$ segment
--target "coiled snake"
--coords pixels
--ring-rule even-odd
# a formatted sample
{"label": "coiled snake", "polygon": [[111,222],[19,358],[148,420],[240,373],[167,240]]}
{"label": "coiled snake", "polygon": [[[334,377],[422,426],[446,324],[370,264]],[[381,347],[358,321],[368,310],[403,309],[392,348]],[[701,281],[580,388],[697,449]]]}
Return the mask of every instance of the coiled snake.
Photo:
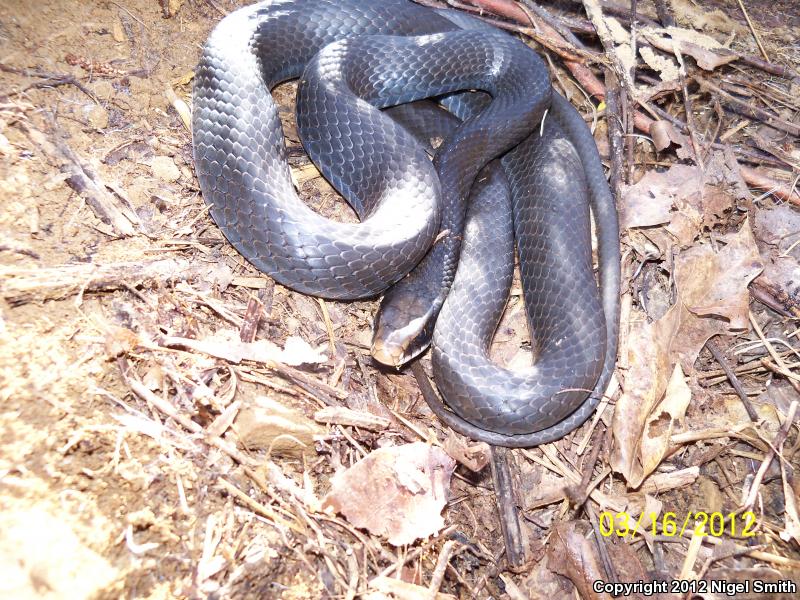
{"label": "coiled snake", "polygon": [[[431,10],[404,0],[271,0],[237,10],[215,27],[204,48],[194,84],[193,140],[196,169],[203,195],[226,238],[254,265],[291,289],[328,298],[355,299],[386,293],[377,319],[373,354],[381,361],[399,363],[418,355],[433,338],[433,366],[437,384],[452,412],[434,400],[430,408],[450,426],[472,438],[508,446],[531,446],[559,438],[582,423],[594,410],[613,370],[618,325],[619,251],[617,216],[593,138],[578,112],[552,89],[542,60],[522,42],[463,16]],[[325,220],[300,200],[292,184],[278,111],[268,90],[281,82],[302,76],[298,91],[297,123],[306,150],[328,180],[345,196],[362,221],[358,225]],[[514,374],[488,361],[488,348],[505,304],[512,276],[515,236],[535,360],[534,367]],[[463,122],[444,126],[447,133],[432,162],[414,135],[414,120],[430,133],[444,111],[435,107],[396,109],[397,122],[380,109],[435,97]],[[600,291],[592,270],[589,205],[597,225]],[[465,229],[469,193],[474,200]],[[483,168],[498,156],[502,166]]]}

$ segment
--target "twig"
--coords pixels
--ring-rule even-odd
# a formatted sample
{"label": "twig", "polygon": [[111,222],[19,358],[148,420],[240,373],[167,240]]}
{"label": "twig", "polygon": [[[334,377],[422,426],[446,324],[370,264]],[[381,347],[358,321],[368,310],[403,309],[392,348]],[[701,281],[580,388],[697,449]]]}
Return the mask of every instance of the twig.
{"label": "twig", "polygon": [[159,260],[123,262],[103,264],[73,264],[47,268],[20,268],[12,266],[0,267],[0,296],[14,306],[36,301],[61,299],[81,293],[115,290],[155,282],[164,283],[189,280],[199,276],[208,275],[208,266],[185,259],[163,259]]}
{"label": "twig", "polygon": [[297,524],[285,520],[273,510],[267,506],[253,499],[222,477],[218,477],[217,481],[221,488],[236,498],[256,513],[282,527],[292,530],[301,535],[305,535],[306,531]]}
{"label": "twig", "polygon": [[775,196],[796,205],[800,206],[800,192],[787,183],[779,182],[754,169],[740,165],[740,173],[743,179],[750,185],[757,188],[767,190]]}
{"label": "twig", "polygon": [[691,100],[687,84],[685,64],[681,53],[678,44],[674,44],[673,50],[679,65],[679,75],[684,101],[687,127],[689,131],[694,159],[701,170],[705,170],[701,155],[701,147],[697,138]]}
{"label": "twig", "polygon": [[614,197],[622,198],[621,189],[622,180],[621,176],[623,165],[623,127],[619,97],[621,93],[615,75],[611,70],[606,69],[606,87],[608,91],[606,95],[608,131],[611,163],[610,183]]}
{"label": "twig", "polygon": [[[633,107],[632,98],[628,97],[626,107],[626,138],[627,154],[626,159],[628,168],[626,174],[626,183],[632,183],[634,174],[634,161],[633,157],[636,140],[634,136],[634,121],[630,116],[633,111]],[[637,56],[637,0],[631,0],[631,14],[629,22],[630,34],[630,41],[633,57]],[[630,78],[631,82],[635,82],[636,78],[636,60],[633,60],[630,70]]]}
{"label": "twig", "polygon": [[189,431],[202,437],[206,443],[217,448],[242,465],[254,467],[258,467],[261,463],[257,460],[243,454],[220,437],[208,435],[202,426],[179,412],[174,406],[151,391],[130,373],[130,369],[126,360],[121,356],[117,361],[123,378],[126,383],[135,394],[169,418],[171,418]]}
{"label": "twig", "polygon": [[598,36],[614,71],[619,83],[623,85],[630,98],[634,97],[634,87],[630,72],[626,71],[624,65],[617,52],[614,39],[607,25],[600,7],[599,0],[583,0],[583,4],[586,11],[587,15],[597,31]]}
{"label": "twig", "polygon": [[331,360],[333,360],[336,356],[335,336],[333,326],[325,300],[321,298],[317,298],[322,314],[328,336],[329,347],[331,354]]}
{"label": "twig", "polygon": [[432,600],[436,597],[440,589],[451,557],[456,544],[454,540],[449,540],[444,543],[439,555],[438,559],[431,578],[431,582],[428,587],[429,595]]}
{"label": "twig", "polygon": [[[578,62],[595,62],[602,60],[602,56],[583,47],[578,47],[566,41],[553,29],[542,28],[542,33],[531,28],[486,17],[477,9],[456,0],[448,0],[449,5],[473,14],[478,18],[497,27],[525,35],[560,56],[567,61]],[[523,24],[531,21],[520,6],[513,5],[526,16]],[[476,4],[479,0],[473,0]]]}
{"label": "twig", "polygon": [[[572,33],[568,27],[547,11],[547,10],[531,0],[521,0],[521,8],[526,9],[531,13],[543,21],[554,30],[566,41],[571,44],[576,48],[585,49],[585,45]],[[531,19],[531,24],[536,27],[535,19]]]}
{"label": "twig", "polygon": [[794,400],[790,405],[785,421],[781,426],[763,460],[754,478],[744,505],[745,511],[753,507],[756,501],[761,483],[766,473],[777,453],[787,437],[795,418],[798,406],[798,401]]}
{"label": "twig", "polygon": [[593,529],[595,542],[605,570],[609,581],[619,581],[619,577],[610,558],[606,544],[608,543],[606,536],[602,535],[596,513],[594,507],[590,506],[587,512]]}
{"label": "twig", "polygon": [[521,531],[517,507],[514,497],[514,487],[508,462],[509,449],[492,446],[491,451],[492,456],[491,467],[495,490],[495,494],[506,551],[506,557],[509,564],[513,567],[518,567],[524,564],[525,560],[524,538]]}
{"label": "twig", "polygon": [[755,40],[760,51],[765,60],[769,61],[769,57],[766,52],[763,46],[759,36],[752,22],[746,9],[741,0],[737,0],[738,3],[746,20]]}
{"label": "twig", "polygon": [[255,296],[250,296],[244,318],[240,329],[239,336],[241,341],[247,343],[252,343],[255,339],[259,324],[263,314],[263,303]]}
{"label": "twig", "polygon": [[90,98],[96,104],[100,104],[99,100],[94,94],[72,75],[64,74],[51,73],[30,69],[21,69],[0,63],[0,71],[24,76],[34,78],[39,78],[45,80],[29,85],[26,89],[36,88],[57,87],[63,85],[72,85]]}
{"label": "twig", "polygon": [[20,124],[27,137],[44,153],[49,155],[59,163],[62,172],[69,175],[65,182],[83,197],[98,219],[114,228],[120,235],[127,236],[136,234],[141,223],[137,213],[126,199],[113,195],[107,191],[104,183],[98,174],[88,164],[84,163],[62,138],[55,119],[51,116],[49,120],[54,132],[54,142],[50,141],[40,132]]}
{"label": "twig", "polygon": [[[783,370],[788,371],[788,369],[783,359],[775,349],[771,342],[765,337],[761,327],[755,318],[755,317],[751,311],[749,314],[749,319],[756,333],[777,365]],[[800,384],[791,378],[787,378],[787,380],[796,392],[800,393]]]}
{"label": "twig", "polygon": [[735,372],[721,350],[713,340],[709,339],[706,343],[706,346],[727,376],[732,386],[740,398],[745,409],[751,421],[755,423],[759,420],[758,415],[756,412]]}
{"label": "twig", "polygon": [[747,102],[743,101],[724,90],[705,78],[695,78],[702,89],[716,93],[727,103],[734,106],[737,111],[751,118],[759,120],[763,122],[774,129],[788,133],[794,136],[800,136],[800,126],[786,121],[764,110],[754,106]]}

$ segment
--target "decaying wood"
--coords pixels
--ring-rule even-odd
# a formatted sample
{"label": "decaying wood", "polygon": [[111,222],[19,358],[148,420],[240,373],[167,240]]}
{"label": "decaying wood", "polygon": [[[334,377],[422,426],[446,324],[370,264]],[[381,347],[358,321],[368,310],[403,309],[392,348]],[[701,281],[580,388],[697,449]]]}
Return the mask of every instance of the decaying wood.
{"label": "decaying wood", "polygon": [[520,567],[525,561],[525,540],[520,527],[518,509],[514,491],[514,486],[509,463],[509,449],[492,446],[491,451],[492,457],[491,468],[495,491],[495,494],[506,551],[506,557],[509,564],[513,567]]}
{"label": "decaying wood", "polygon": [[51,120],[54,134],[52,142],[40,132],[24,126],[24,130],[33,143],[52,160],[59,164],[62,171],[68,176],[66,181],[86,202],[99,220],[113,228],[113,233],[122,236],[129,236],[139,232],[141,224],[140,219],[127,199],[108,191],[99,174],[73,151],[58,132],[55,121]]}
{"label": "decaying wood", "polygon": [[41,268],[6,266],[0,266],[0,294],[10,305],[17,305],[29,302],[62,299],[79,294],[122,289],[131,286],[173,283],[179,281],[191,280],[199,275],[208,273],[208,266],[181,257],[165,259],[101,264],[73,264]]}

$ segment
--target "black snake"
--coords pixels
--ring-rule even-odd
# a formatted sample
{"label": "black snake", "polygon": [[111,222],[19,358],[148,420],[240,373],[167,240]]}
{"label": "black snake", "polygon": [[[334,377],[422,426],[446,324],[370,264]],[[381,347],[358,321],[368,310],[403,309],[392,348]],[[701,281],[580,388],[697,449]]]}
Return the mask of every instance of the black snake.
{"label": "black snake", "polygon": [[[430,407],[448,425],[472,438],[508,446],[530,446],[559,438],[582,423],[596,407],[613,370],[618,325],[619,251],[617,216],[593,138],[578,112],[552,89],[542,60],[522,42],[456,13],[434,11],[404,0],[272,0],[245,7],[227,16],[210,35],[195,75],[193,133],[195,163],[201,189],[214,219],[240,254],[281,283],[304,293],[339,299],[371,297],[388,290],[377,318],[373,355],[386,362],[403,362],[422,352],[433,336],[433,375],[452,412],[435,400]],[[361,220],[357,225],[324,219],[300,201],[292,182],[277,108],[268,91],[279,83],[299,76],[297,123],[306,150],[329,181],[345,196]],[[506,300],[513,270],[515,233],[535,360],[532,368],[515,374],[491,364],[486,354]],[[437,128],[439,108],[415,109],[410,103],[433,96],[463,122],[443,128],[445,138],[431,163],[423,146],[414,137],[414,118],[429,134]],[[589,204],[597,224],[601,291],[597,287],[592,268]],[[397,105],[410,106],[404,118],[397,109],[396,121],[380,110]],[[465,234],[466,202],[471,192],[475,198]],[[494,158],[501,157],[502,167],[483,168]]]}

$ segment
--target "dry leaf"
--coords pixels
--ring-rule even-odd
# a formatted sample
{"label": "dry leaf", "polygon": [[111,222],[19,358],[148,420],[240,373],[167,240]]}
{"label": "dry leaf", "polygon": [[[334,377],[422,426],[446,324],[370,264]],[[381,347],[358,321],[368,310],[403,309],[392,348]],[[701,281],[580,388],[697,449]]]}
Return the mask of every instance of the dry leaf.
{"label": "dry leaf", "polygon": [[[656,120],[650,127],[649,132],[655,145],[657,151],[663,151],[673,143],[681,147],[688,147],[689,143],[688,138],[678,131],[673,124],[665,120]],[[647,173],[655,173],[653,170]]]}
{"label": "dry leaf", "polygon": [[323,500],[323,506],[342,514],[355,526],[367,529],[370,533],[386,537],[391,544],[398,546],[435,534],[445,526],[441,512],[447,501],[450,479],[455,468],[455,461],[440,449],[421,442],[375,450],[346,470],[339,472],[333,477],[331,490]]}
{"label": "dry leaf", "polygon": [[673,307],[660,319],[654,323],[640,322],[633,325],[627,339],[625,358],[624,362],[628,365],[623,394],[617,402],[613,416],[612,427],[615,444],[610,461],[612,468],[623,475],[632,487],[637,487],[643,479],[643,470],[640,460],[639,445],[648,417],[666,389],[667,378],[674,360],[670,352],[670,343],[676,336],[680,323],[679,318],[680,312]]}
{"label": "dry leaf", "polygon": [[[621,208],[621,221],[624,228],[645,227],[668,223],[666,229],[676,238],[681,246],[689,246],[703,228],[711,225],[732,205],[732,198],[718,187],[725,177],[714,169],[701,170],[697,167],[678,164],[663,172],[649,171],[635,185],[623,186]],[[662,125],[658,129],[672,141],[669,125]]]}
{"label": "dry leaf", "polygon": [[136,347],[140,345],[141,341],[137,333],[125,327],[109,326],[104,342],[106,353],[110,359],[133,351]]}
{"label": "dry leaf", "polygon": [[651,414],[665,396],[668,379],[678,361],[685,373],[691,371],[698,354],[710,337],[748,329],[749,282],[763,269],[749,225],[745,219],[739,232],[717,238],[721,248],[715,250],[709,245],[698,245],[679,254],[675,260],[676,303],[655,323],[634,320],[622,355],[628,368],[622,395],[615,408],[612,429],[616,443],[611,459],[612,468],[624,476],[630,486],[636,488],[657,465],[658,452],[642,455],[642,444]]}
{"label": "dry leaf", "polygon": [[446,453],[458,462],[474,472],[479,472],[488,464],[491,459],[489,444],[483,443],[475,443],[460,436],[455,435],[451,430],[447,430],[447,439],[443,442],[443,447]]}
{"label": "dry leaf", "polygon": [[589,600],[606,600],[611,598],[608,594],[595,592],[592,585],[593,581],[606,580],[605,572],[597,550],[597,545],[590,534],[592,525],[584,521],[559,522],[552,530],[548,552],[548,567],[553,571],[565,577],[569,578],[578,590],[580,597]]}
{"label": "dry leaf", "polygon": [[781,205],[773,207],[759,207],[755,214],[754,233],[759,242],[774,246],[782,253],[788,252],[793,244],[800,258],[800,218],[800,211],[788,205]]}
{"label": "dry leaf", "polygon": [[[692,0],[670,0],[673,15],[679,23],[684,23],[695,29],[712,30],[728,33],[747,34],[747,28],[733,20],[718,8],[710,10],[707,3],[698,4]],[[692,30],[687,33],[697,33]]]}
{"label": "dry leaf", "polygon": [[[698,352],[710,337],[719,333],[731,333],[748,329],[749,295],[747,288],[751,281],[762,271],[763,267],[748,220],[744,220],[739,232],[719,237],[718,242],[722,247],[716,252],[708,245],[698,245],[680,254],[676,260],[675,278],[680,301],[692,314],[702,319],[686,319],[684,324],[681,355],[686,369],[691,369]],[[689,328],[695,330],[690,335]]]}
{"label": "dry leaf", "polygon": [[652,46],[670,54],[674,53],[676,49],[683,55],[687,55],[693,57],[700,68],[710,71],[720,66],[734,61],[738,59],[737,55],[732,53],[711,37],[697,32],[679,28],[672,27],[667,29],[649,28],[643,28],[642,35]]}
{"label": "dry leaf", "polygon": [[691,396],[691,392],[685,381],[680,364],[676,364],[662,400],[646,421],[640,445],[640,452],[642,467],[642,473],[638,481],[629,480],[629,484],[633,487],[637,487],[641,480],[655,470],[666,455],[670,447],[670,439],[675,428],[676,421],[681,421],[685,415]]}

